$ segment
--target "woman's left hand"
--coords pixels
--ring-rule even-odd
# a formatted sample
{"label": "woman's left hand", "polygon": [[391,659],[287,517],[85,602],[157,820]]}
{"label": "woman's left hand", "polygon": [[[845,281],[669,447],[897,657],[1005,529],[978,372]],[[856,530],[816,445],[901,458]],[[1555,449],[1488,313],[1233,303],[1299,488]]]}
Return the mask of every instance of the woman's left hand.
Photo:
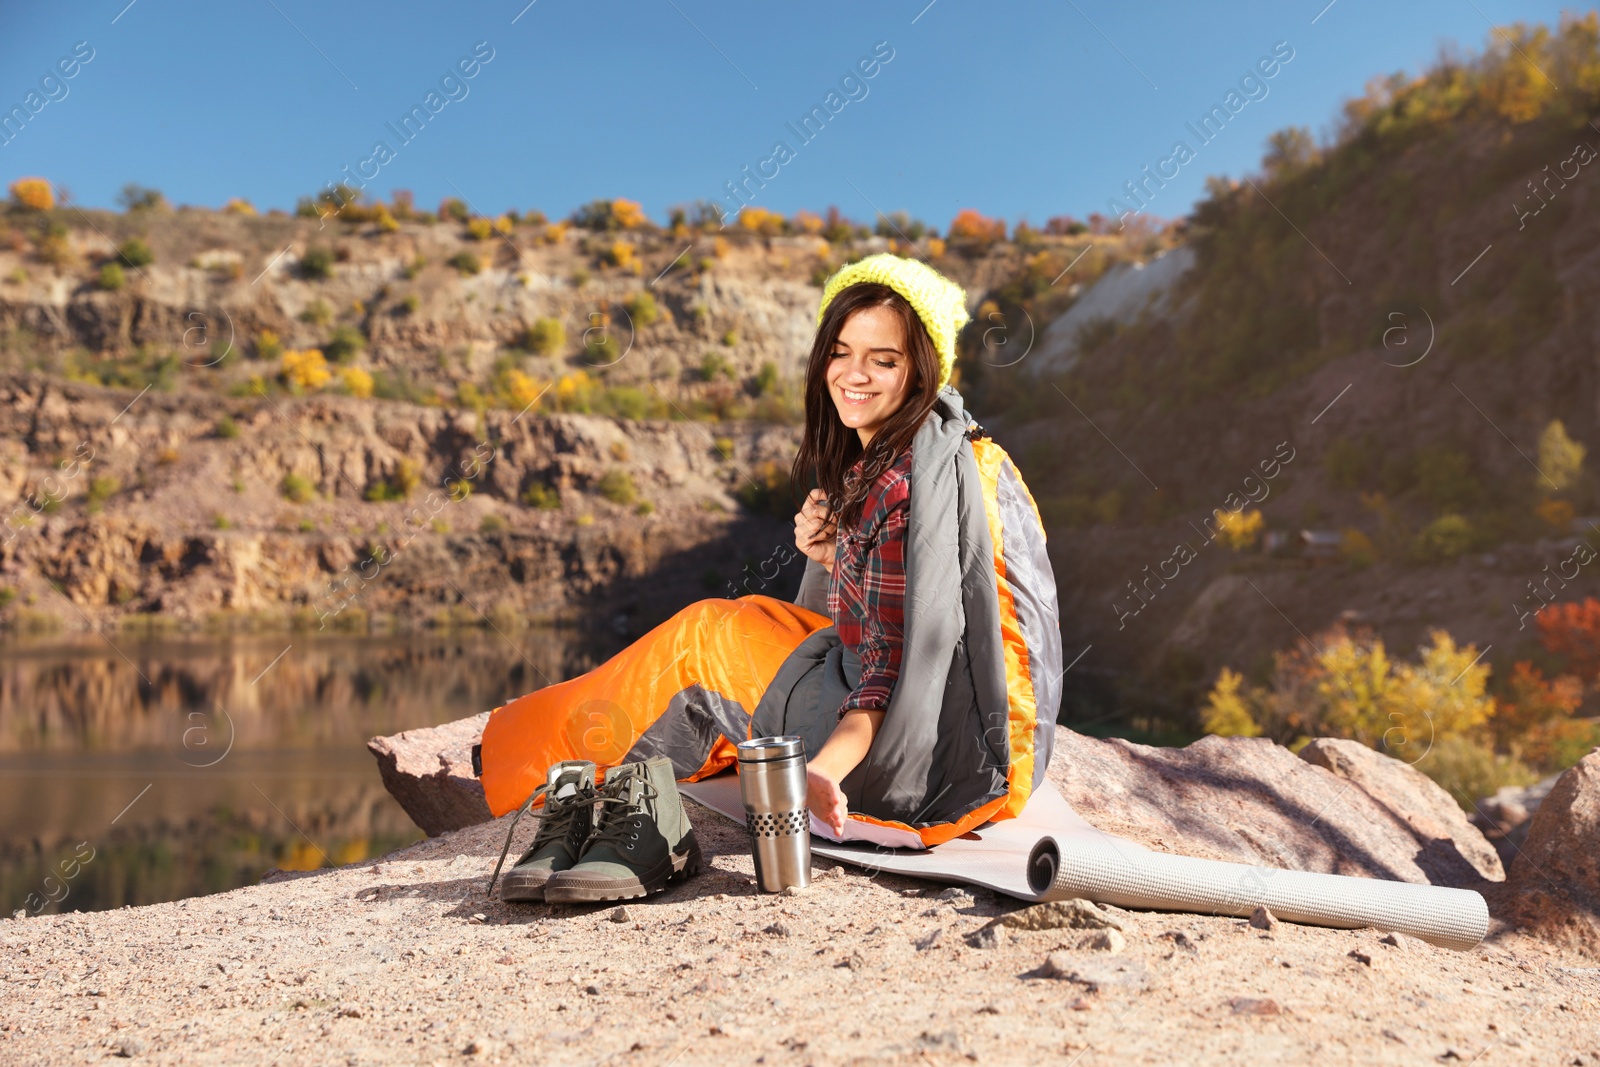
{"label": "woman's left hand", "polygon": [[825,771],[812,765],[807,767],[807,802],[810,812],[832,829],[835,834],[842,836],[848,809],[847,800],[838,783]]}

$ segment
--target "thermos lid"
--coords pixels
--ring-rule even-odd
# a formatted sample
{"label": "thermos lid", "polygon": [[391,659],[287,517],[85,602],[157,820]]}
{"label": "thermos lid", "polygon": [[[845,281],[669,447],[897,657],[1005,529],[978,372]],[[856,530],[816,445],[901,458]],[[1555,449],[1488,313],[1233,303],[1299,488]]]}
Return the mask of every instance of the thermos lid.
{"label": "thermos lid", "polygon": [[800,757],[805,755],[803,739],[795,735],[783,735],[754,738],[737,743],[738,759],[742,762],[764,761]]}

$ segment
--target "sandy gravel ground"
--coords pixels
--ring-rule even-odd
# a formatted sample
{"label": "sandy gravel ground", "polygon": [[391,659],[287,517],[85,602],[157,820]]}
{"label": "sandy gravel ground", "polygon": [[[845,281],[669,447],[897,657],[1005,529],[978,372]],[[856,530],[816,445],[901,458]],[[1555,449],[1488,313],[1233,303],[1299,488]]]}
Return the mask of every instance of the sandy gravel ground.
{"label": "sandy gravel ground", "polygon": [[457,832],[360,865],[294,875],[215,896],[122,911],[0,920],[0,1064],[13,1065],[135,1060],[163,1064],[326,1064],[467,1063],[668,1065],[918,1063],[1600,1064],[1600,967],[1512,932],[1462,954],[1371,931],[1334,931],[1283,924],[1268,933],[1238,919],[1110,910],[1125,934],[1062,928],[976,933],[1027,905],[980,890],[973,893],[816,862],[814,886],[794,896],[759,893],[742,829],[689,801],[710,867],[698,877],[642,904],[569,906],[503,905],[483,895],[507,819]]}

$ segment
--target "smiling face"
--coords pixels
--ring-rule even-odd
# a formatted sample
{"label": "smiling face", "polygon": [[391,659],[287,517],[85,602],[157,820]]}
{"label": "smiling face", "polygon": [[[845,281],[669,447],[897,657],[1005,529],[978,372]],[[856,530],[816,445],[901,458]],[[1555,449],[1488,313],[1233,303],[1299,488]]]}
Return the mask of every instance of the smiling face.
{"label": "smiling face", "polygon": [[843,324],[826,368],[827,388],[842,422],[857,431],[865,448],[872,437],[900,407],[909,393],[912,363],[907,353],[902,320],[889,307],[873,306],[855,311]]}

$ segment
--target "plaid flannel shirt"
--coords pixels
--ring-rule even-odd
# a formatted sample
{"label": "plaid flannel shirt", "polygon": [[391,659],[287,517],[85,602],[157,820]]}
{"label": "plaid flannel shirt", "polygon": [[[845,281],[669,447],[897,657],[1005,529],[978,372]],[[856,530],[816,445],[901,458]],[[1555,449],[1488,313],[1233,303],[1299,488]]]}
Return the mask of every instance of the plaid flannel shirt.
{"label": "plaid flannel shirt", "polygon": [[897,460],[878,478],[865,497],[858,526],[852,531],[839,530],[828,592],[828,609],[842,643],[854,651],[863,665],[860,680],[837,712],[841,718],[851,708],[887,710],[891,691],[900,669],[903,640],[905,593],[905,544],[909,513],[911,451],[908,446]]}

